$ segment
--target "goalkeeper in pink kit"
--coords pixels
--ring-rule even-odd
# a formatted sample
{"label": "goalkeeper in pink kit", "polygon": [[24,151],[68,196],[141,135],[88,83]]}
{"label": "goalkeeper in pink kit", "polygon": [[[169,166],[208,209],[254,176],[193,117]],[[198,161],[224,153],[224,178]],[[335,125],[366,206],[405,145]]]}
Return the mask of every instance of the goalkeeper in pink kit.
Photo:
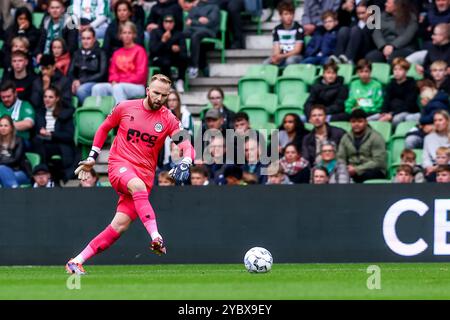
{"label": "goalkeeper in pink kit", "polygon": [[92,240],[80,254],[67,262],[66,269],[67,273],[84,274],[83,263],[95,255],[109,248],[128,228],[137,217],[141,220],[152,239],[150,249],[159,255],[167,253],[162,237],[158,231],[155,213],[148,199],[153,185],[159,151],[163,148],[166,137],[171,137],[178,145],[183,157],[181,162],[168,173],[176,180],[182,182],[189,178],[189,168],[195,156],[195,152],[180,122],[172,112],[164,106],[170,90],[171,82],[165,75],[157,74],[151,78],[145,99],[124,101],[115,107],[96,133],[91,151],[88,158],[80,163],[75,172],[80,180],[87,179],[89,171],[94,165],[97,158],[110,130],[118,127],[117,135],[111,148],[108,163],[108,176],[113,187],[119,195],[116,213],[110,225]]}

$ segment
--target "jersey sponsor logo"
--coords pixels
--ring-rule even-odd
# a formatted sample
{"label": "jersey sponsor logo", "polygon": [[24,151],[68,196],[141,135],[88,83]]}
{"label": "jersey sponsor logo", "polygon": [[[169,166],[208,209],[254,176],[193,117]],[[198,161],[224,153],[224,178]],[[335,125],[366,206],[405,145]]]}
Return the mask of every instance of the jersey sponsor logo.
{"label": "jersey sponsor logo", "polygon": [[155,143],[156,139],[157,141],[158,136],[154,135],[151,135],[147,133],[142,133],[141,131],[133,129],[130,128],[127,133],[127,141],[131,141],[131,143],[138,143],[141,141],[148,144],[146,145],[149,147],[154,147]]}
{"label": "jersey sponsor logo", "polygon": [[154,127],[155,131],[159,133],[163,131],[163,125],[160,123],[156,123]]}

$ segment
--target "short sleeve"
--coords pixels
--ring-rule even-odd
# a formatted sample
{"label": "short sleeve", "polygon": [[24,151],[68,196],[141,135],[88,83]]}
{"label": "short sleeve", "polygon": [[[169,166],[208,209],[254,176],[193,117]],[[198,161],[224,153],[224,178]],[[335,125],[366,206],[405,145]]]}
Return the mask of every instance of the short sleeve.
{"label": "short sleeve", "polygon": [[298,26],[295,37],[297,43],[298,42],[304,42],[304,30],[302,26],[298,25]]}
{"label": "short sleeve", "polygon": [[22,111],[21,120],[28,119],[35,120],[35,112],[33,108],[30,104],[26,103],[23,103],[22,107],[23,107]]}
{"label": "short sleeve", "polygon": [[273,41],[274,43],[278,43],[279,41],[279,39],[278,28],[274,28],[274,30],[272,32],[273,37]]}

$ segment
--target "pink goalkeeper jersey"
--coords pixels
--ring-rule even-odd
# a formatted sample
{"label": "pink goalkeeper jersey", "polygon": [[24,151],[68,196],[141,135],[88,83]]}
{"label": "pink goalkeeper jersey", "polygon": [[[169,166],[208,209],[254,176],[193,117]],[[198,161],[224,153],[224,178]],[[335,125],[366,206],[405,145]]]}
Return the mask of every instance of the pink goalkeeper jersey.
{"label": "pink goalkeeper jersey", "polygon": [[[103,129],[111,129],[118,126],[117,135],[110,150],[109,159],[109,167],[124,164],[124,163],[132,165],[136,172],[147,185],[152,185],[155,172],[157,165],[159,151],[164,146],[164,142],[167,136],[172,136],[182,128],[181,124],[174,114],[164,106],[155,111],[145,109],[143,105],[143,99],[125,101],[118,104],[104,122],[101,126],[107,126]],[[102,148],[99,142],[95,139],[94,146]]]}

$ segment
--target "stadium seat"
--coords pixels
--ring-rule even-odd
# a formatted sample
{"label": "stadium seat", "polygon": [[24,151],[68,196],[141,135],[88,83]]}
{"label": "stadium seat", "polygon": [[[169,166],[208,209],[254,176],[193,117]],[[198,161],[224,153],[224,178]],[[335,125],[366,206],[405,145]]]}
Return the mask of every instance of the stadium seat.
{"label": "stadium seat", "polygon": [[[87,157],[91,146],[96,132],[98,128],[104,120],[106,115],[104,113],[99,107],[93,106],[83,106],[82,108],[78,108],[75,112],[75,132],[74,136],[75,144],[81,146],[82,152],[82,157],[85,158]],[[110,134],[111,137],[111,131]]]}
{"label": "stadium seat", "polygon": [[303,110],[304,110],[304,105],[307,100],[309,96],[309,93],[306,93],[298,95],[296,94],[286,95],[281,102],[279,109],[280,108],[292,107],[299,108]]}
{"label": "stadium seat", "polygon": [[32,169],[41,162],[41,158],[39,154],[37,153],[30,152],[26,152],[25,154],[26,158],[30,164]]}
{"label": "stadium seat", "polygon": [[41,24],[44,17],[44,13],[38,12],[33,12],[32,17],[32,22],[34,26],[38,29],[40,29]]}
{"label": "stadium seat", "polygon": [[238,90],[240,98],[240,103],[241,105],[245,105],[245,103],[248,97],[254,94],[258,94],[269,93],[270,89],[269,85],[266,81],[262,79],[259,79],[249,78],[244,77],[239,80],[238,85]]}
{"label": "stadium seat", "polygon": [[378,80],[381,84],[386,85],[390,82],[391,66],[387,63],[381,63],[377,62],[379,63],[372,63],[372,70],[371,75],[374,79]]}
{"label": "stadium seat", "polygon": [[2,50],[4,42],[3,40],[0,40],[0,50]]}
{"label": "stadium seat", "polygon": [[416,163],[419,165],[423,164],[422,163],[423,157],[422,159],[423,155],[423,149],[413,149],[414,153],[415,151],[416,157]]}
{"label": "stadium seat", "polygon": [[317,75],[319,68],[318,66],[311,64],[291,64],[293,65],[289,65],[284,69],[283,73],[283,77],[290,77],[302,80],[308,85],[310,85],[314,84],[317,78]]}
{"label": "stadium seat", "polygon": [[277,80],[278,74],[279,71],[277,66],[269,64],[262,64],[260,65],[254,65],[249,67],[246,72],[244,78],[248,78],[261,79],[265,80],[271,87],[274,86]]}
{"label": "stadium seat", "polygon": [[271,93],[261,93],[259,94],[254,94],[249,96],[246,100],[244,107],[247,109],[251,108],[252,109],[262,109],[266,111],[270,114],[273,114],[277,109],[278,103],[278,99],[276,95]]}
{"label": "stadium seat", "polygon": [[77,96],[73,95],[72,98],[72,106],[76,109],[79,105],[79,100]]}
{"label": "stadium seat", "polygon": [[423,75],[419,74],[416,70],[416,64],[412,63],[407,73],[407,76],[411,77],[415,80],[422,80],[424,78]]}
{"label": "stadium seat", "polygon": [[287,95],[292,95],[293,93],[301,95],[307,93],[307,86],[302,80],[294,78],[295,79],[288,77],[279,77],[276,82],[275,87],[275,91],[278,97],[278,100],[280,104]]}
{"label": "stadium seat", "polygon": [[393,164],[399,162],[402,151],[405,149],[405,138],[403,137],[399,137],[392,139],[389,148],[390,155],[390,159],[389,164]]}
{"label": "stadium seat", "polygon": [[369,121],[370,126],[379,133],[380,133],[386,143],[387,143],[390,141],[392,129],[392,125],[390,122],[382,121]]}
{"label": "stadium seat", "polygon": [[409,130],[415,127],[417,123],[416,121],[406,121],[399,123],[396,128],[394,135],[393,134],[392,138],[402,137],[405,137]]}
{"label": "stadium seat", "polygon": [[[238,95],[230,94],[225,94],[223,104],[229,109],[235,113],[239,111],[240,107],[240,99]],[[204,120],[204,116],[208,110],[212,108],[212,104],[208,103],[205,107],[200,113],[200,119]]]}
{"label": "stadium seat", "polygon": [[111,185],[110,181],[106,180],[107,181],[102,181],[99,183],[101,187],[111,187]]}
{"label": "stadium seat", "polygon": [[268,112],[263,109],[256,109],[243,107],[240,111],[246,112],[249,116],[251,127],[255,129],[262,129],[266,127],[268,122],[269,122],[269,116]]}
{"label": "stadium seat", "polygon": [[96,108],[102,111],[105,116],[107,116],[115,105],[115,101],[113,97],[111,96],[90,96],[85,99],[85,100],[82,107],[85,108]]}
{"label": "stadium seat", "polygon": [[315,128],[314,127],[313,124],[312,124],[308,122],[304,123],[304,126],[306,130],[311,131]]}
{"label": "stadium seat", "polygon": [[346,132],[350,132],[351,130],[351,126],[350,122],[344,121],[331,121],[329,124],[332,126],[340,128],[346,131]]}
{"label": "stadium seat", "polygon": [[3,77],[4,69],[2,68],[0,68],[0,79]]}
{"label": "stadium seat", "polygon": [[370,179],[363,182],[365,184],[388,184],[392,183],[392,181],[388,179]]}
{"label": "stadium seat", "polygon": [[228,15],[227,11],[221,10],[220,13],[220,27],[219,29],[220,33],[220,37],[218,38],[213,38],[207,37],[202,39],[201,43],[209,43],[214,44],[216,50],[220,50],[221,52],[221,63],[225,63],[225,45],[227,26],[227,21]]}
{"label": "stadium seat", "polygon": [[338,67],[339,67],[338,71],[338,75],[343,77],[345,86],[346,85],[349,85],[352,80],[353,75],[354,71],[354,66],[351,64],[339,64]]}

